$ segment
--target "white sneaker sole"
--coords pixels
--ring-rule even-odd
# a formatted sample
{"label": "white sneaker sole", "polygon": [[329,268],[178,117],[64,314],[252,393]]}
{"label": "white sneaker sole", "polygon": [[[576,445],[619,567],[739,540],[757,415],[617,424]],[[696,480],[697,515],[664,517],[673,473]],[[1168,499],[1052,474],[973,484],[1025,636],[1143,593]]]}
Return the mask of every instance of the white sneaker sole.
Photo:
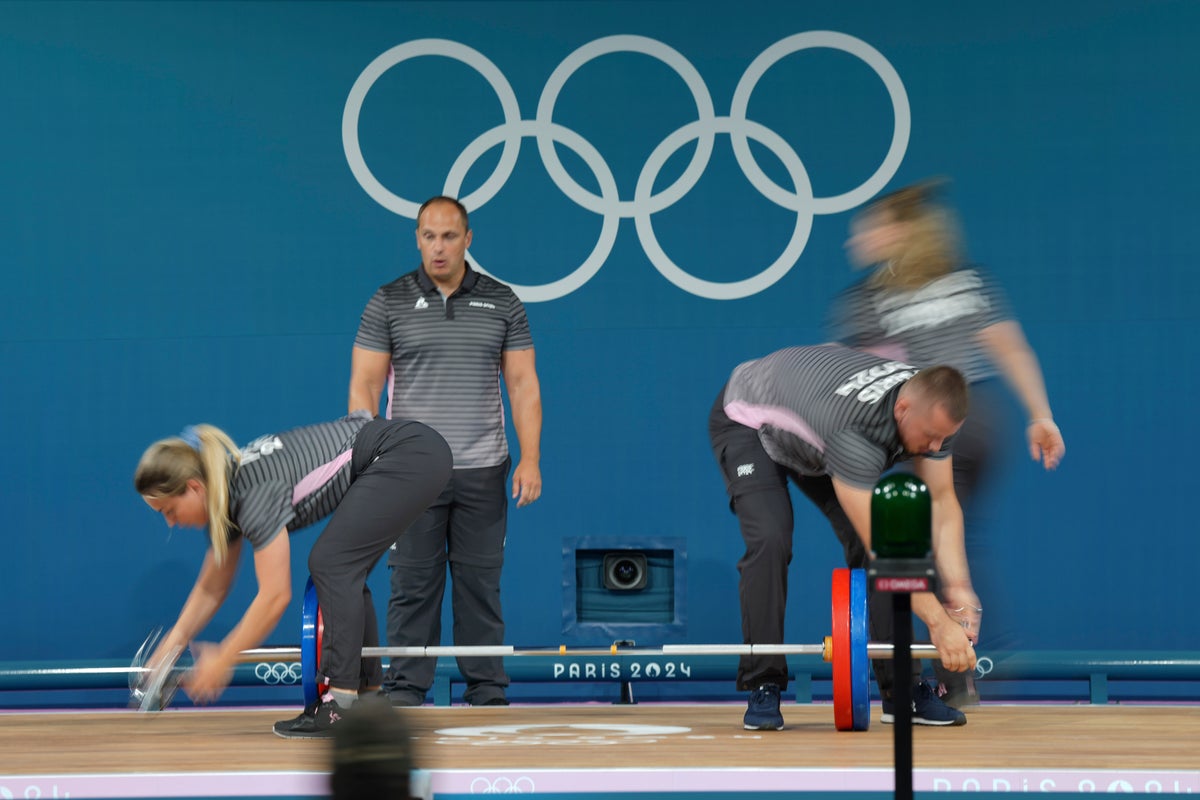
{"label": "white sneaker sole", "polygon": [[[913,717],[911,721],[915,725],[938,726],[959,726],[967,724],[965,718],[961,721],[957,720],[936,721],[918,717]],[[894,724],[894,715],[883,713],[880,718],[881,723],[886,724]]]}

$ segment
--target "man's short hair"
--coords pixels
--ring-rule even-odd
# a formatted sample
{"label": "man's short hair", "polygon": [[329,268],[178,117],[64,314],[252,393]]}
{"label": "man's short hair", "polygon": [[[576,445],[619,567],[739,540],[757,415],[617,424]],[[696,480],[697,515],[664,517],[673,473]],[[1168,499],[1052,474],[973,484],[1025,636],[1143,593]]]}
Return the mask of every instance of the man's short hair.
{"label": "man's short hair", "polygon": [[969,389],[964,376],[955,368],[943,365],[922,369],[908,381],[908,388],[918,396],[934,404],[941,405],[953,422],[960,423],[966,418],[969,407]]}
{"label": "man's short hair", "polygon": [[470,230],[468,213],[465,207],[458,199],[449,196],[439,195],[426,200],[419,208],[416,220],[418,229],[419,227],[421,218],[426,209],[431,205],[438,203],[447,203],[455,206],[458,210],[462,218],[465,230]]}

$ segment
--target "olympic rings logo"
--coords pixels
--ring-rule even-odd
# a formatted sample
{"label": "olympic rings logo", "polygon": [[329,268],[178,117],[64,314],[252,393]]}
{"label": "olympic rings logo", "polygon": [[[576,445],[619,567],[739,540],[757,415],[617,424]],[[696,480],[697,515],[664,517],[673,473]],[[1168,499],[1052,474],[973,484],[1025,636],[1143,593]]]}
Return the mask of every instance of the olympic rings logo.
{"label": "olympic rings logo", "polygon": [[[372,60],[353,85],[345,103],[342,124],[343,146],[352,174],[371,198],[392,212],[415,221],[420,202],[403,198],[385,187],[369,170],[359,144],[358,125],[364,99],[377,80],[393,66],[420,56],[440,56],[466,63],[488,81],[500,102],[505,122],[479,135],[460,153],[447,174],[442,193],[458,197],[465,177],[480,156],[500,144],[504,145],[495,169],[480,187],[460,198],[471,211],[482,207],[496,195],[514,170],[523,137],[532,137],[549,176],[568,199],[602,217],[602,228],[592,253],[567,276],[539,285],[510,285],[523,300],[537,302],[559,299],[582,287],[600,270],[614,247],[620,218],[633,218],[643,250],[655,268],[674,285],[696,296],[720,300],[740,299],[765,290],[786,275],[802,254],[810,234],[814,215],[838,213],[856,207],[877,194],[895,174],[905,154],[910,136],[911,114],[906,91],[897,71],[878,50],[858,38],[834,31],[810,31],[788,36],[767,48],[751,62],[735,88],[728,116],[717,116],[707,85],[693,65],[679,52],[658,40],[633,34],[597,38],[574,51],[553,70],[542,92],[534,120],[522,120],[516,96],[504,74],[483,54],[463,44],[445,39],[416,39],[391,48]],[[827,197],[815,197],[805,165],[790,145],[777,133],[746,117],[750,98],[757,83],[770,68],[787,55],[810,48],[831,48],[856,56],[877,72],[890,97],[894,118],[893,140],[881,164],[867,180],[850,191]],[[621,200],[612,170],[601,154],[582,135],[553,121],[555,102],[570,76],[586,63],[601,56],[621,52],[647,54],[672,68],[684,81],[694,99],[698,120],[683,125],[660,142],[643,164],[631,200]],[[756,275],[741,280],[722,282],[699,279],[675,263],[657,241],[651,216],[675,204],[696,185],[708,165],[717,133],[728,134],[737,163],[752,186],[773,203],[796,213],[796,223],[786,247],[776,260]],[[693,140],[698,144],[689,165],[675,182],[655,194],[655,181],[662,167],[675,152]],[[568,175],[554,148],[559,143],[577,154],[594,175],[601,194],[590,192]],[[751,152],[748,139],[766,147],[784,166],[794,187],[791,191],[778,185],[762,171]],[[471,263],[484,273],[488,270],[472,257]]]}
{"label": "olympic rings logo", "polygon": [[490,780],[481,776],[473,779],[470,785],[470,794],[521,794],[525,793],[534,794],[535,786],[531,777],[523,776],[513,779],[502,776]]}
{"label": "olympic rings logo", "polygon": [[302,668],[300,663],[284,663],[280,662],[270,663],[261,662],[255,665],[254,676],[268,685],[293,685],[299,683],[302,678]]}

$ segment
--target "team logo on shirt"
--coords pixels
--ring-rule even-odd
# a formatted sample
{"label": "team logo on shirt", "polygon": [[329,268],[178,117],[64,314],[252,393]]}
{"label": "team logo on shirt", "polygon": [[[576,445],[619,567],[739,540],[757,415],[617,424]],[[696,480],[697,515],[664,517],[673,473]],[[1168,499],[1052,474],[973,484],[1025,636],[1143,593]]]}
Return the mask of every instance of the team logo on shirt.
{"label": "team logo on shirt", "polygon": [[981,291],[984,282],[974,270],[964,270],[939,279],[915,292],[893,297],[883,297],[877,303],[883,327],[887,336],[896,336],[906,331],[926,329],[942,325],[962,317],[986,313],[991,306]]}
{"label": "team logo on shirt", "polygon": [[742,464],[738,466],[736,471],[737,477],[747,477],[754,474],[755,468],[753,463],[748,463],[746,464]]}
{"label": "team logo on shirt", "polygon": [[413,308],[417,310],[421,309],[425,309],[429,307],[429,304],[423,296],[418,298]]}
{"label": "team logo on shirt", "polygon": [[496,310],[496,307],[493,303],[482,301],[473,300],[468,303],[469,307],[479,308],[483,308],[491,310]]}
{"label": "team logo on shirt", "polygon": [[853,375],[850,379],[835,390],[835,394],[842,397],[847,397],[854,394],[860,402],[871,404],[877,403],[895,386],[911,378],[917,373],[917,369],[900,361],[890,361],[861,371]]}
{"label": "team logo on shirt", "polygon": [[260,437],[244,447],[241,454],[241,464],[246,465],[283,448],[283,444],[279,437],[274,435],[266,435]]}

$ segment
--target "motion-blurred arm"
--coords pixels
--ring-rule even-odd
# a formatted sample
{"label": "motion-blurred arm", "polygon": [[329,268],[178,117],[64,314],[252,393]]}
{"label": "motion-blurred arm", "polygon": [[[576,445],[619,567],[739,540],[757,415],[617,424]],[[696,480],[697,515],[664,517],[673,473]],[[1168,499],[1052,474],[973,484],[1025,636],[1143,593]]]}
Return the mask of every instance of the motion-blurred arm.
{"label": "motion-blurred arm", "polygon": [[1065,454],[1065,443],[1057,426],[1054,422],[1040,364],[1018,323],[1010,320],[988,326],[979,333],[979,337],[1000,369],[1005,379],[1023,405],[1028,421],[1026,432],[1031,457],[1043,463],[1046,469],[1054,469]]}

